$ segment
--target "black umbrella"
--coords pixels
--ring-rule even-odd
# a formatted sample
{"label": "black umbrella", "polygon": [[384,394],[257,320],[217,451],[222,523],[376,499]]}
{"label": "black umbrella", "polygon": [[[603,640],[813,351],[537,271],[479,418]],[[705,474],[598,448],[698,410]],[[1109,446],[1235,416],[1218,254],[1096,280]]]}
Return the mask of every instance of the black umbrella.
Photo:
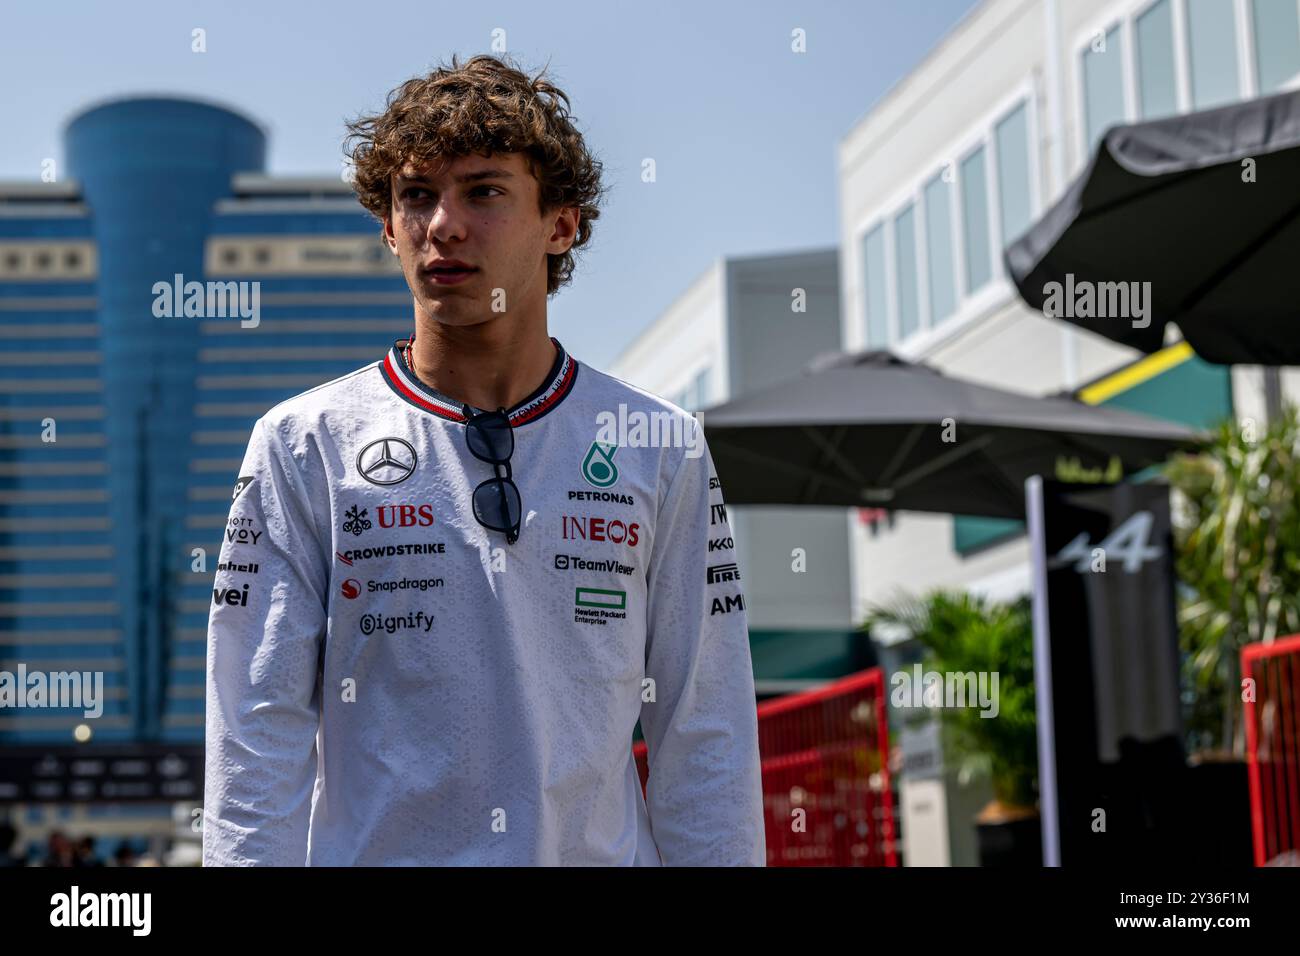
{"label": "black umbrella", "polygon": [[[1300,94],[1292,92],[1217,109],[1109,129],[1090,164],[1054,207],[1005,251],[1006,266],[1023,299],[1032,306],[1121,343],[1152,353],[1164,345],[1166,323],[1175,322],[1196,353],[1210,362],[1278,365],[1300,363]],[[1146,317],[1136,314],[1133,298],[1151,292]]]}
{"label": "black umbrella", "polygon": [[1120,410],[1091,406],[1066,397],[1036,398],[953,379],[929,367],[904,361],[884,351],[834,355],[812,363],[801,377],[738,398],[701,413],[708,444],[728,502],[742,504],[865,506],[1013,518],[1024,518],[1024,480],[1031,475],[1070,475],[1113,480],[1161,461],[1171,451],[1196,444],[1198,434],[1184,426]]}

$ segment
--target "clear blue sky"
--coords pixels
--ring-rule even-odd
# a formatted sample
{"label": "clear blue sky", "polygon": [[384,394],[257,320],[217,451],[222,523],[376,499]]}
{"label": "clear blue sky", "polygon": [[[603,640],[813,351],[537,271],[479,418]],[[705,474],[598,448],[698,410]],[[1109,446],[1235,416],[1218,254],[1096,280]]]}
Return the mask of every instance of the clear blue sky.
{"label": "clear blue sky", "polygon": [[[343,4],[332,0],[74,0],[58,3],[0,1],[0,123],[4,131],[0,179],[37,180],[44,157],[64,161],[61,138],[65,121],[93,101],[134,93],[192,94],[234,106],[269,129],[269,173],[339,173],[344,120],[380,108],[390,88],[456,54],[491,52],[493,30],[504,30],[507,51],[531,70],[544,65],[569,96],[577,122],[604,168],[611,195],[572,284],[550,301],[550,328],[577,357],[603,367],[717,257],[827,247],[838,238],[835,146],[874,101],[923,57],[976,0],[868,0],[792,3],[771,0],[628,3],[423,2],[392,0]],[[191,53],[191,30],[206,29],[207,53]],[[657,183],[639,181],[644,157],[657,161]],[[791,53],[791,30],[806,30],[807,53]]]}

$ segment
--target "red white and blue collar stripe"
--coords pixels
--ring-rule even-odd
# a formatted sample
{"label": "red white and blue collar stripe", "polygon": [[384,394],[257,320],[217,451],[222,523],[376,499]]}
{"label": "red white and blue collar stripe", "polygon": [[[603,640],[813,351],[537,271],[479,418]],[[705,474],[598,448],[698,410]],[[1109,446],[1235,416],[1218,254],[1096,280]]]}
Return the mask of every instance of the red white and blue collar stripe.
{"label": "red white and blue collar stripe", "polygon": [[[379,365],[380,372],[391,389],[406,402],[449,421],[462,423],[466,420],[462,410],[463,404],[426,384],[418,378],[408,364],[406,347],[415,340],[413,335],[410,339],[397,340]],[[551,342],[556,346],[557,355],[546,381],[533,392],[507,411],[507,417],[514,427],[536,420],[558,405],[571,390],[576,379],[578,362],[569,355],[558,340],[551,336]]]}

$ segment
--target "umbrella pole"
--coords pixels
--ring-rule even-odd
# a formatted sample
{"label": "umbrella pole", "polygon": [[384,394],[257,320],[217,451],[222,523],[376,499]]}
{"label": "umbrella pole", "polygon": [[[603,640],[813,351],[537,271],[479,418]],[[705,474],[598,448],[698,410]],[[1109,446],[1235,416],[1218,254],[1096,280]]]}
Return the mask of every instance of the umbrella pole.
{"label": "umbrella pole", "polygon": [[1279,367],[1275,366],[1265,366],[1263,370],[1264,390],[1267,420],[1270,424],[1279,420],[1282,415],[1282,390]]}

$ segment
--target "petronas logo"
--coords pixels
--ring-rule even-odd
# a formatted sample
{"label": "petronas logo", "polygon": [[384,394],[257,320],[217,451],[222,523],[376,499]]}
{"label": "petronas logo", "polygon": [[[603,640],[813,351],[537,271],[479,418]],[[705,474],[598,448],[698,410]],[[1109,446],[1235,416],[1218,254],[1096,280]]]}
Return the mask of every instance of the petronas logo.
{"label": "petronas logo", "polygon": [[593,442],[583,461],[581,470],[583,478],[590,484],[598,488],[607,488],[617,483],[619,472],[613,460],[618,447],[617,445],[609,445],[598,442]]}

